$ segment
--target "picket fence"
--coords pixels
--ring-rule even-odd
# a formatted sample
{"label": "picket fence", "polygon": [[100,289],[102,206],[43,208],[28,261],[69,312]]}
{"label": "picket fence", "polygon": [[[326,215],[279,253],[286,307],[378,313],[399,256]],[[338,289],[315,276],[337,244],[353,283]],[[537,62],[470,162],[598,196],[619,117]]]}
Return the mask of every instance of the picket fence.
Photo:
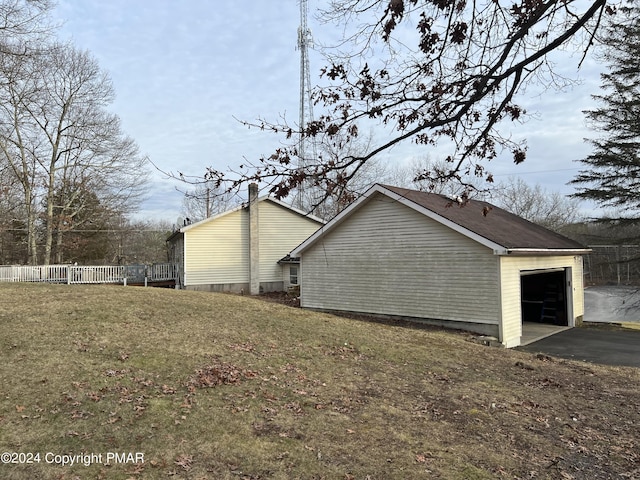
{"label": "picket fence", "polygon": [[131,284],[165,282],[175,280],[176,264],[154,264],[149,265],[91,266],[65,265],[20,266],[12,265],[0,266],[0,282],[42,282],[76,284],[99,284],[110,283]]}

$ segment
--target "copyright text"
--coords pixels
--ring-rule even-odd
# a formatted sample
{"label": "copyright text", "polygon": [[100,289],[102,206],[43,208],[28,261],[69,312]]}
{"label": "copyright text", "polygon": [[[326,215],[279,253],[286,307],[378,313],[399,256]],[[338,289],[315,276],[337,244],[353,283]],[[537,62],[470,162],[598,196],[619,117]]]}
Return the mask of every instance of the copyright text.
{"label": "copyright text", "polygon": [[61,466],[67,466],[82,465],[87,467],[94,464],[101,464],[105,465],[116,464],[135,464],[144,463],[144,453],[140,452],[116,452],[94,453],[63,454],[51,452],[42,453],[38,452],[3,452],[0,456],[0,463],[5,464],[29,464],[42,463]]}

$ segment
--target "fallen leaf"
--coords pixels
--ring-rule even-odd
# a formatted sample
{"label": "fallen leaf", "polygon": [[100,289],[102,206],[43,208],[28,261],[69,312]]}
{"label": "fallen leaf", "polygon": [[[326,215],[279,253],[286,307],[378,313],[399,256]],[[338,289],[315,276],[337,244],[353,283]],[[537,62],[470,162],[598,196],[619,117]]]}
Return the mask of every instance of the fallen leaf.
{"label": "fallen leaf", "polygon": [[192,455],[184,454],[178,456],[174,462],[177,465],[181,467],[186,471],[190,470],[192,465],[193,457]]}
{"label": "fallen leaf", "polygon": [[173,388],[165,384],[166,385],[162,385],[162,392],[165,394],[175,394],[176,392],[177,391]]}

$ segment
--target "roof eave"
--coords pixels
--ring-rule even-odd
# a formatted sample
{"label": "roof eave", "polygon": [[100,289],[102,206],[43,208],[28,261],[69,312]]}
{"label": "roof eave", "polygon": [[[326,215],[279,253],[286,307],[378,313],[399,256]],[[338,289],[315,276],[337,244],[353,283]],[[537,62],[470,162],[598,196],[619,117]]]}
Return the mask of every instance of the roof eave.
{"label": "roof eave", "polygon": [[380,193],[440,223],[490,249],[497,255],[583,255],[588,253],[592,250],[585,248],[562,248],[558,249],[548,248],[510,248],[499,244],[462,226],[411,200],[379,184],[375,184],[357,200],[322,227],[291,252],[291,256],[299,256],[312,245],[334,229],[346,219],[355,210],[361,207],[374,193]]}
{"label": "roof eave", "polygon": [[300,264],[300,258],[298,257],[293,257],[289,255],[287,255],[280,260],[279,259],[277,263],[282,265],[285,264]]}
{"label": "roof eave", "polygon": [[504,254],[512,256],[544,255],[551,256],[585,255],[591,253],[592,250],[588,248],[516,248],[508,248]]}
{"label": "roof eave", "polygon": [[171,235],[169,235],[165,241],[167,242],[171,242],[172,241],[176,238],[177,238],[184,233],[180,230],[182,229],[177,229],[179,230],[175,230]]}

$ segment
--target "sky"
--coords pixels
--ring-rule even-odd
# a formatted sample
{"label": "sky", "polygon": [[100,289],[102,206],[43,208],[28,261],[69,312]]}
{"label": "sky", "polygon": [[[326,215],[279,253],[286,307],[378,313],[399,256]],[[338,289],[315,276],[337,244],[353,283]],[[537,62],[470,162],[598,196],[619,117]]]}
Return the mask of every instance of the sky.
{"label": "sky", "polygon": [[[272,153],[279,145],[280,138],[271,133],[245,127],[238,120],[254,121],[259,118],[276,121],[282,116],[297,124],[299,96],[299,53],[296,48],[300,11],[298,0],[59,0],[53,15],[62,25],[58,35],[63,40],[70,40],[79,48],[88,50],[113,80],[116,98],[110,109],[121,118],[123,129],[161,171],[201,177],[208,166],[223,170]],[[527,137],[529,158],[518,167],[507,159],[495,160],[489,166],[497,181],[516,175],[531,184],[541,183],[547,190],[568,194],[575,190],[567,184],[581,168],[574,160],[588,156],[589,149],[582,139],[594,135],[587,129],[582,111],[594,107],[590,95],[598,92],[600,65],[589,58],[581,70],[577,70],[578,57],[566,55],[558,58],[558,66],[569,76],[579,78],[580,84],[562,91],[528,91],[520,101],[534,117],[510,132],[515,138]],[[140,206],[137,218],[175,222],[182,214],[182,192],[189,187],[153,169],[148,197]],[[313,15],[318,2],[309,0],[309,25],[316,42],[327,44],[339,34],[330,26],[318,23]],[[424,157],[424,151],[405,146],[387,154],[390,161],[407,163],[414,157]],[[315,81],[323,63],[319,53],[312,51],[310,55],[311,82]]]}

